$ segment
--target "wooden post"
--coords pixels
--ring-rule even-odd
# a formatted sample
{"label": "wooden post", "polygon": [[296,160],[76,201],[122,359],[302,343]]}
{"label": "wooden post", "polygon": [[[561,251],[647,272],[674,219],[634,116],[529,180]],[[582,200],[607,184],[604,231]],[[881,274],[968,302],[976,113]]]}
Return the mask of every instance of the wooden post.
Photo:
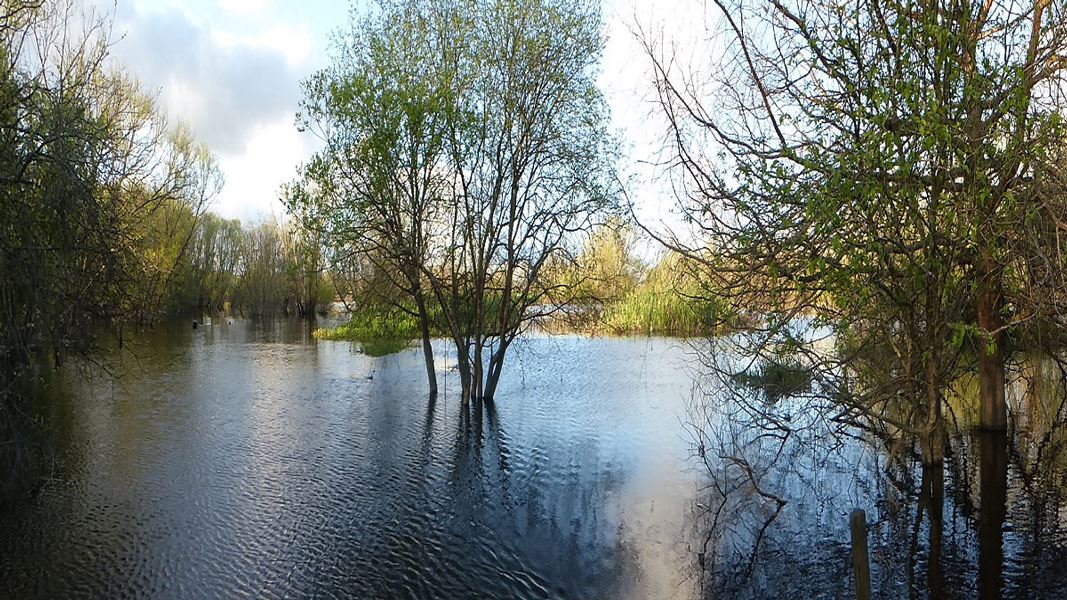
{"label": "wooden post", "polygon": [[860,600],[871,600],[871,584],[867,536],[866,515],[862,509],[854,509],[850,515],[851,545],[851,559],[854,575],[856,598]]}

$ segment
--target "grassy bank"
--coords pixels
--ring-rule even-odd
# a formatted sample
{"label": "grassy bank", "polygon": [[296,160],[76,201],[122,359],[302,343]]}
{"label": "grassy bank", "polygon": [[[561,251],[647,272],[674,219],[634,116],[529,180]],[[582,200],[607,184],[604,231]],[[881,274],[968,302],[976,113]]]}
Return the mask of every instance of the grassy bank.
{"label": "grassy bank", "polygon": [[613,301],[605,304],[599,318],[599,324],[605,332],[617,335],[646,335],[691,336],[705,335],[713,330],[719,311],[715,303],[707,298],[707,292],[696,274],[700,271],[677,255],[668,255],[646,272],[640,282]]}
{"label": "grassy bank", "polygon": [[[540,323],[540,328],[553,333],[582,333],[594,335],[678,336],[683,337],[703,335],[711,331],[715,311],[712,304],[673,289],[645,287],[639,287],[616,302],[601,306],[591,306],[576,313],[561,311],[558,315]],[[421,336],[417,317],[397,309],[368,309],[353,313],[349,321],[334,328],[322,328],[313,332],[317,339],[359,342],[366,353],[372,355],[385,355],[404,349]],[[444,334],[435,327],[430,327],[434,337]]]}
{"label": "grassy bank", "polygon": [[[722,314],[717,302],[708,298],[709,294],[699,276],[700,268],[676,254],[667,254],[651,267],[638,266],[626,249],[609,244],[591,247],[587,261],[591,266],[588,278],[564,269],[553,276],[559,287],[573,291],[571,304],[564,308],[546,304],[552,315],[538,320],[538,327],[552,333],[581,333],[593,335],[669,336],[690,337],[713,333]],[[319,339],[357,341],[361,343],[368,354],[389,353],[403,348],[420,337],[420,326],[413,307],[402,308],[373,301],[351,316],[350,321],[336,328],[318,330],[315,334]],[[441,318],[440,311],[431,305],[431,334],[437,337],[446,333],[437,325]],[[500,306],[498,300],[490,296],[486,301],[487,321],[492,322]]]}

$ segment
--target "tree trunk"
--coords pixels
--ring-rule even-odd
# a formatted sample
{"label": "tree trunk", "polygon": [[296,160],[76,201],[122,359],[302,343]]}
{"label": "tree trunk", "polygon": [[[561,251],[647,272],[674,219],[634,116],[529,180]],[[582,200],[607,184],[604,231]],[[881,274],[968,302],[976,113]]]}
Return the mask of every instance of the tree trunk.
{"label": "tree trunk", "polygon": [[978,434],[980,438],[980,504],[978,530],[979,544],[979,597],[985,599],[1001,598],[1003,583],[1002,575],[1004,554],[1003,549],[1003,529],[1006,513],[1007,468],[1008,464],[1006,434],[1002,431],[985,431]]}
{"label": "tree trunk", "polygon": [[501,345],[491,358],[489,368],[484,397],[488,400],[492,400],[495,396],[495,391],[497,387],[502,370],[502,367],[508,345],[502,341]]}
{"label": "tree trunk", "polygon": [[945,436],[944,420],[941,412],[940,369],[939,354],[932,349],[926,363],[926,416],[927,420],[924,428],[925,438],[920,440],[923,460],[924,465],[932,466],[941,465],[943,461]]}
{"label": "tree trunk", "polygon": [[498,383],[501,370],[498,365],[491,362],[486,380],[485,390],[483,398],[491,401],[494,397],[496,388]]}
{"label": "tree trunk", "polygon": [[923,467],[923,484],[926,494],[926,507],[929,520],[929,527],[928,584],[929,598],[934,599],[944,598],[944,570],[942,558],[943,519],[944,505],[944,474],[943,465],[931,466]]}
{"label": "tree trunk", "polygon": [[983,269],[979,285],[978,313],[977,317],[980,336],[977,351],[981,409],[980,410],[980,425],[987,429],[1007,429],[1007,416],[1005,394],[1005,334],[1003,330],[1004,324],[1001,312],[1002,297],[1000,293],[1000,284],[999,275],[994,269]]}
{"label": "tree trunk", "polygon": [[468,403],[472,394],[472,375],[469,357],[466,350],[461,343],[457,343],[457,367],[460,375],[461,385],[461,401],[464,405]]}
{"label": "tree trunk", "polygon": [[483,357],[483,347],[480,341],[475,343],[473,356],[471,357],[472,361],[472,397],[481,399],[483,395],[484,378]]}
{"label": "tree trunk", "polygon": [[420,325],[424,358],[429,387],[429,392],[430,396],[436,396],[438,392],[438,388],[434,363],[434,356],[431,341],[431,334],[429,326],[429,318],[424,299],[421,294],[416,296],[416,301]]}

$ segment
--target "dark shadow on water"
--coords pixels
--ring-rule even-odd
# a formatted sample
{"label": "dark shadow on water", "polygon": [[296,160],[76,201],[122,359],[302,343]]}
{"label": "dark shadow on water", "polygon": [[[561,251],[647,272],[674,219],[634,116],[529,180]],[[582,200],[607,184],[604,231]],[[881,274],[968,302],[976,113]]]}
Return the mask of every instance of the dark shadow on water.
{"label": "dark shadow on water", "polygon": [[[944,487],[945,477],[943,465],[922,465],[922,491],[920,495],[917,519],[921,519],[924,511],[927,519],[926,527],[928,532],[926,564],[927,578],[927,590],[931,600],[942,600],[945,596],[945,582],[944,563],[942,554],[943,546],[944,518]],[[918,538],[919,525],[917,521],[915,531]]]}

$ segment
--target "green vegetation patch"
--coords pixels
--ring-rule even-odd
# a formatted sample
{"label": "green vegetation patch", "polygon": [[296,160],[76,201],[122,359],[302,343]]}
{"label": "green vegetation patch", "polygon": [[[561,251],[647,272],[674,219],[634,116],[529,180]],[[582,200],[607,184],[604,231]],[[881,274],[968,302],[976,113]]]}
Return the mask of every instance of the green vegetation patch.
{"label": "green vegetation patch", "polygon": [[605,307],[602,320],[608,331],[618,335],[629,334],[687,336],[706,334],[714,311],[710,303],[700,301],[686,296],[677,290],[644,287],[636,289],[619,301]]}
{"label": "green vegetation patch", "polygon": [[411,342],[419,337],[419,323],[417,317],[398,310],[385,311],[381,310],[368,310],[353,314],[349,321],[335,328],[320,328],[313,333],[317,339],[359,342],[364,353],[372,356],[383,356],[398,352],[410,346]]}
{"label": "green vegetation patch", "polygon": [[605,330],[618,335],[642,334],[647,335],[694,336],[710,334],[715,328],[715,323],[721,312],[717,302],[709,297],[709,292],[698,278],[696,266],[686,263],[679,255],[669,254],[645,274],[644,280],[632,286],[630,290],[615,301],[605,305],[600,318]]}

